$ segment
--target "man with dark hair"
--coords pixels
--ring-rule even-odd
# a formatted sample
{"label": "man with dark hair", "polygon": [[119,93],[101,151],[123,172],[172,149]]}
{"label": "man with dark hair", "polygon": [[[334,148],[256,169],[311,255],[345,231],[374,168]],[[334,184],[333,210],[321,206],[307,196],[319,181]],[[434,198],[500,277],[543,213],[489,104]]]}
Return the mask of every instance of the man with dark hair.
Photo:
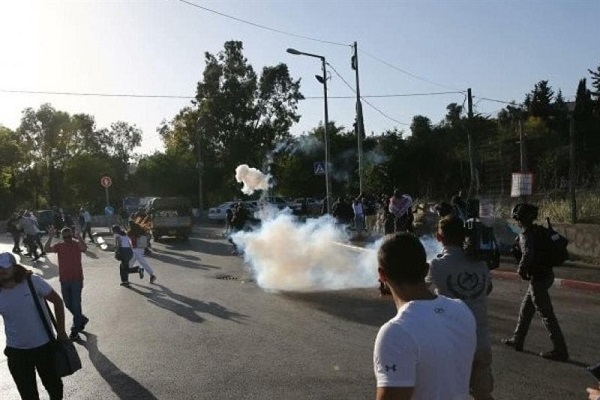
{"label": "man with dark hair", "polygon": [[442,253],[432,260],[426,281],[431,284],[436,293],[452,298],[463,300],[472,312],[475,318],[477,326],[477,349],[473,360],[470,383],[471,394],[475,400],[492,400],[493,380],[491,369],[492,356],[488,322],[487,301],[487,296],[492,290],[491,276],[489,269],[484,261],[469,259],[463,248],[465,237],[465,231],[462,219],[450,213],[439,221],[436,237],[443,245]]}
{"label": "man with dark hair", "polygon": [[51,225],[48,230],[48,238],[44,248],[47,253],[57,253],[58,261],[58,269],[62,295],[66,307],[73,314],[73,323],[71,329],[70,339],[75,340],[79,337],[79,332],[83,331],[89,320],[83,313],[81,304],[82,300],[83,279],[82,258],[81,254],[87,250],[87,246],[78,231],[75,237],[77,240],[73,240],[73,232],[70,228],[66,227],[61,230],[61,234],[63,242],[52,245],[52,240],[55,233],[55,228]]}
{"label": "man with dark hair", "polygon": [[501,341],[506,345],[512,347],[517,351],[523,351],[524,342],[531,322],[536,310],[541,314],[543,323],[553,344],[553,350],[540,353],[542,357],[557,361],[566,361],[569,357],[567,346],[557,318],[556,318],[548,291],[554,281],[554,274],[551,266],[541,265],[539,254],[539,249],[536,244],[536,238],[539,227],[533,223],[538,217],[538,208],[534,205],[522,203],[513,208],[512,216],[523,230],[518,237],[518,244],[520,252],[520,259],[518,265],[518,272],[522,279],[529,281],[529,286],[525,296],[522,301],[516,328],[512,337]]}
{"label": "man with dark hair", "polygon": [[476,324],[472,313],[462,301],[432,294],[425,281],[428,269],[424,247],[416,236],[408,233],[397,233],[387,236],[378,251],[379,279],[386,283],[390,289],[398,311],[397,315],[381,327],[376,339],[374,349],[374,368],[377,381],[376,399],[381,400],[398,400],[421,399],[431,400],[466,399],[469,394],[469,378],[476,345]]}

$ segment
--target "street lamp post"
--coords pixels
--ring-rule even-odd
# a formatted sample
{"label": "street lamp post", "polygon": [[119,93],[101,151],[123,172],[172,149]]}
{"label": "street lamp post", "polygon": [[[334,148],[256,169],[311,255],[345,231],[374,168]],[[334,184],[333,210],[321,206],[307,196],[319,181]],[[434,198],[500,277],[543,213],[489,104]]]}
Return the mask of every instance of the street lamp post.
{"label": "street lamp post", "polygon": [[320,59],[322,63],[322,70],[323,76],[315,76],[318,81],[323,84],[324,92],[324,134],[325,156],[325,175],[326,197],[326,204],[327,214],[330,214],[331,203],[330,194],[329,165],[329,149],[328,126],[328,108],[327,85],[327,80],[326,61],[324,56],[302,52],[292,48],[288,48],[287,52],[294,55],[302,55]]}

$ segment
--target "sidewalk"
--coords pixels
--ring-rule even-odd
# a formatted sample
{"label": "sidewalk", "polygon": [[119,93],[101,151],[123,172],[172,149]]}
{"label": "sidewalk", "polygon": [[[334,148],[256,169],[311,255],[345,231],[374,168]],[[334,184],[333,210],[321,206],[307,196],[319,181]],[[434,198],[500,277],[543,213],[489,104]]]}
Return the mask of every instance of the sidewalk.
{"label": "sidewalk", "polygon": [[[555,287],[576,289],[589,291],[600,292],[600,266],[579,261],[567,261],[564,265],[553,268],[555,276]],[[503,257],[501,261],[500,267],[492,272],[494,277],[498,279],[513,280],[521,280],[520,276],[516,272],[516,266],[513,260],[507,257]]]}

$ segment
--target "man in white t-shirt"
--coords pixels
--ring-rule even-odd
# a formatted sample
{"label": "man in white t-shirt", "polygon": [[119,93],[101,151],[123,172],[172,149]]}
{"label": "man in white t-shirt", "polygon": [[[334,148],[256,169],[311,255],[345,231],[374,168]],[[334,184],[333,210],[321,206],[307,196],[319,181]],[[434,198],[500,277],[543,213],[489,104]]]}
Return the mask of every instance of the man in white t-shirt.
{"label": "man in white t-shirt", "polygon": [[378,251],[378,259],[380,280],[386,283],[390,289],[398,311],[397,315],[381,327],[376,339],[374,349],[374,367],[377,383],[376,400],[468,400],[471,366],[476,347],[476,324],[473,314],[462,301],[432,294],[425,282],[428,269],[424,247],[416,236],[408,233],[397,233],[386,237]]}

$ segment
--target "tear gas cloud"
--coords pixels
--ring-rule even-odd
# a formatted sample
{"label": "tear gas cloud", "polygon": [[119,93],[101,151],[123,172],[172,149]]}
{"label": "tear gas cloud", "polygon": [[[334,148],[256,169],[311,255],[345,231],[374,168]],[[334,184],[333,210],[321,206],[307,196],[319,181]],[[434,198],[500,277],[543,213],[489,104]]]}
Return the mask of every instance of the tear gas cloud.
{"label": "tear gas cloud", "polygon": [[[278,291],[316,291],[358,288],[373,288],[377,286],[377,253],[381,240],[364,249],[348,244],[348,236],[330,216],[324,216],[317,219],[309,219],[304,223],[299,223],[289,211],[270,214],[272,219],[264,220],[260,228],[252,232],[238,232],[231,237],[244,252],[245,261],[251,269],[258,285],[264,289]],[[426,249],[429,260],[439,253],[439,243],[432,237],[420,238]]]}
{"label": "tear gas cloud", "polygon": [[243,184],[242,191],[244,194],[251,195],[256,191],[260,190],[264,191],[269,189],[269,183],[271,176],[263,173],[259,170],[255,168],[250,167],[245,164],[238,166],[235,171],[235,175],[236,181]]}

